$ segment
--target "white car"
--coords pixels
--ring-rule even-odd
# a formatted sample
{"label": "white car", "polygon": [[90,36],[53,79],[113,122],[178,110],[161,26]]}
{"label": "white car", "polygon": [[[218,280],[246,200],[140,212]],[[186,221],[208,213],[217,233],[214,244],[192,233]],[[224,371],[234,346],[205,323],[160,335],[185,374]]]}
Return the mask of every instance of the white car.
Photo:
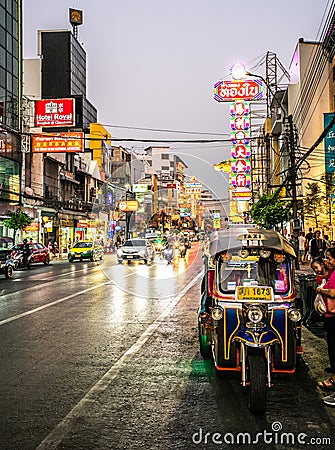
{"label": "white car", "polygon": [[155,257],[155,249],[152,243],[147,239],[134,238],[126,241],[117,251],[117,259],[119,263],[126,261],[130,262],[131,261],[142,260],[145,264],[149,262],[153,262]]}

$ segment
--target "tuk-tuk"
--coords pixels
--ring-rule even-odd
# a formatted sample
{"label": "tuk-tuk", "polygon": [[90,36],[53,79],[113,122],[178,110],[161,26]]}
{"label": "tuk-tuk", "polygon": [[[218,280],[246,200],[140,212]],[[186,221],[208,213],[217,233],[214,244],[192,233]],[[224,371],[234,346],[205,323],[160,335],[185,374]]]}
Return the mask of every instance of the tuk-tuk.
{"label": "tuk-tuk", "polygon": [[301,321],[301,313],[296,304],[296,292],[294,282],[295,259],[296,255],[293,247],[288,240],[276,231],[254,228],[241,227],[218,231],[211,234],[203,256],[205,270],[201,290],[201,302],[198,312],[200,351],[204,358],[213,358],[216,371],[237,371],[241,373],[241,384],[249,389],[248,406],[252,413],[263,414],[266,409],[266,390],[272,386],[272,373],[294,373],[296,364],[297,340],[300,345]]}

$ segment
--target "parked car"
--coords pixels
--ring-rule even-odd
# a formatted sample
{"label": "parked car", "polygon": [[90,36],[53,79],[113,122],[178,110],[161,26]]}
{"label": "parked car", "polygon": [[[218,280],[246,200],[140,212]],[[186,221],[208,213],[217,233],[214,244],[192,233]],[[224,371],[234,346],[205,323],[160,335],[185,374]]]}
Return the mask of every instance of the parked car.
{"label": "parked car", "polygon": [[81,240],[72,245],[68,253],[68,261],[71,262],[78,260],[83,261],[81,260],[87,259],[91,261],[95,261],[99,259],[102,260],[103,258],[103,247],[99,243],[92,240]]}
{"label": "parked car", "polygon": [[8,249],[12,246],[13,242],[13,238],[2,237],[4,238],[0,238],[0,273],[5,275],[5,278],[12,278],[13,271],[15,267],[14,261],[10,258],[11,251]]}
{"label": "parked car", "polygon": [[139,239],[133,238],[135,239],[130,239],[125,242],[117,251],[117,259],[119,263],[126,261],[130,262],[131,261],[142,260],[145,264],[149,261],[154,261],[155,255],[155,250],[154,246],[149,239]]}
{"label": "parked car", "polygon": [[[37,242],[30,242],[29,247],[31,256],[29,259],[29,265],[40,263],[47,265],[50,263],[50,256],[48,248],[44,244]],[[15,268],[22,267],[23,262],[23,258],[19,258],[23,253],[23,249],[24,243],[19,243],[10,248],[10,256],[15,262]]]}

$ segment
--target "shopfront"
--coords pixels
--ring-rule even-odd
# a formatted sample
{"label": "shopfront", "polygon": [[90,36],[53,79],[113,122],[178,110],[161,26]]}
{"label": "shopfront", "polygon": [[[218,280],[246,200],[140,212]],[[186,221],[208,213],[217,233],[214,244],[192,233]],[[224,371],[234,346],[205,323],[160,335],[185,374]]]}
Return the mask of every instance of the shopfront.
{"label": "shopfront", "polygon": [[74,220],[73,215],[59,213],[58,216],[59,220],[58,239],[58,243],[60,251],[60,254],[67,254],[70,245],[74,240]]}

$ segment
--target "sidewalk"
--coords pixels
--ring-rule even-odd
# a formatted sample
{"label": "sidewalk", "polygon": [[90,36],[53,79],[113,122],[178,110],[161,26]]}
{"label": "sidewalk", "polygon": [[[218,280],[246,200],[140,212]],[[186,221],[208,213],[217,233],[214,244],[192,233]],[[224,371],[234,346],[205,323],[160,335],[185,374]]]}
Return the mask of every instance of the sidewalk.
{"label": "sidewalk", "polygon": [[[308,326],[304,325],[302,327],[302,343],[304,350],[304,354],[301,356],[305,367],[310,377],[316,384],[320,381],[326,379],[330,374],[325,373],[324,368],[329,366],[326,338],[326,334],[323,328],[323,322],[321,316],[319,321],[310,323]],[[296,272],[297,275],[312,275],[314,273],[310,266],[310,262],[304,265],[300,265],[300,268]],[[335,407],[325,405],[325,408],[331,420],[335,425]],[[323,396],[329,395],[332,391],[324,391],[316,386],[316,389],[320,397],[320,402]]]}

